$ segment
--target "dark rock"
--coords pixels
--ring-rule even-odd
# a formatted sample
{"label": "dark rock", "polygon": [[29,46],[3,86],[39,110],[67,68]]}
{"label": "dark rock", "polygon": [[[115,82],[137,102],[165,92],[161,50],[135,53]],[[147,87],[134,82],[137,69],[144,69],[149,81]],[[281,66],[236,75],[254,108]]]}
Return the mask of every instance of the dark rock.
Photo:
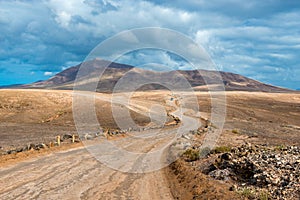
{"label": "dark rock", "polygon": [[36,145],[36,150],[43,149],[47,147],[44,143],[41,143]]}
{"label": "dark rock", "polygon": [[205,174],[207,174],[217,169],[218,169],[216,165],[214,164],[209,165],[206,169],[203,170],[204,175]]}
{"label": "dark rock", "polygon": [[[300,187],[299,183],[300,179],[300,152],[299,147],[293,146],[281,148],[282,147],[274,147],[266,145],[255,145],[247,144],[236,148],[232,148],[230,153],[223,153],[217,158],[215,163],[221,169],[216,169],[209,173],[211,176],[217,179],[222,180],[227,176],[223,174],[227,169],[230,173],[230,178],[240,184],[242,188],[249,187],[254,191],[260,191],[267,192],[268,198],[273,199],[299,199],[300,193]],[[266,188],[263,190],[260,188]]]}
{"label": "dark rock", "polygon": [[63,140],[65,140],[72,139],[72,135],[70,134],[65,134],[60,138]]}
{"label": "dark rock", "polygon": [[221,155],[221,160],[226,160],[227,161],[232,159],[232,154],[230,153],[225,153]]}
{"label": "dark rock", "polygon": [[36,148],[36,145],[34,144],[29,144],[27,147],[28,150],[31,150]]}
{"label": "dark rock", "polygon": [[10,154],[14,154],[18,152],[14,149],[13,150],[9,150],[5,153]]}
{"label": "dark rock", "polygon": [[18,153],[23,152],[23,147],[20,147],[16,149],[17,154]]}

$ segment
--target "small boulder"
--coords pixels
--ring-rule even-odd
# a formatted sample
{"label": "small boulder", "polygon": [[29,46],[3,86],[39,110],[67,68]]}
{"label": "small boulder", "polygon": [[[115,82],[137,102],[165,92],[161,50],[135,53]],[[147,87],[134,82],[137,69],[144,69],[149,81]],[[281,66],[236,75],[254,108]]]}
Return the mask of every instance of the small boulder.
{"label": "small boulder", "polygon": [[62,136],[62,140],[65,140],[72,139],[72,135],[70,134],[65,134]]}
{"label": "small boulder", "polygon": [[220,158],[222,159],[220,160],[224,160],[228,161],[232,159],[232,154],[230,153],[226,153],[222,154]]}

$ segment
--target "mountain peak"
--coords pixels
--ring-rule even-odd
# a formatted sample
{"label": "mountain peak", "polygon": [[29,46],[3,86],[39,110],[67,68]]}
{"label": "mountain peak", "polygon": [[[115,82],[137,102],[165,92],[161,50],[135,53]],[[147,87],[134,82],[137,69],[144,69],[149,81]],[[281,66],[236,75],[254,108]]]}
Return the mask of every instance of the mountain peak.
{"label": "mountain peak", "polygon": [[[216,71],[200,70],[179,70],[164,72],[149,71],[141,68],[135,68],[134,66],[112,62],[98,58],[96,58],[90,61],[86,61],[78,65],[66,69],[45,81],[41,81],[21,86],[24,88],[41,88],[64,89],[73,89],[73,85],[78,73],[80,67],[84,67],[84,71],[79,75],[81,75],[80,79],[82,80],[97,76],[100,69],[101,68],[107,67],[99,80],[97,90],[99,92],[112,92],[117,82],[126,74],[128,81],[126,84],[132,84],[132,81],[140,79],[148,79],[150,82],[156,80],[158,76],[163,80],[167,80],[172,84],[176,85],[176,79],[178,82],[178,76],[183,76],[195,90],[199,90],[204,91],[208,90],[207,84],[215,86],[220,83],[215,80]],[[241,75],[227,72],[219,72],[223,80],[224,87],[228,91],[251,91],[274,92],[287,92],[292,90],[277,87],[259,82]],[[147,86],[143,86],[141,90],[150,90],[163,89],[164,87],[160,87],[155,84],[148,84]],[[82,81],[82,84],[86,84],[89,81]]]}

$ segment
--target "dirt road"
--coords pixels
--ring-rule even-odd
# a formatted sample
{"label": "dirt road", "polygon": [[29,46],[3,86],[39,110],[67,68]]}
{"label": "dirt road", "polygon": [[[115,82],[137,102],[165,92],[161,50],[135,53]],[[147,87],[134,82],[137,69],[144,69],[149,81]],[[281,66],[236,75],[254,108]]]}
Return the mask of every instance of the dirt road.
{"label": "dirt road", "polygon": [[86,142],[84,147],[77,148],[62,152],[52,154],[23,162],[0,169],[0,199],[127,199],[173,199],[168,183],[164,175],[162,168],[168,165],[168,160],[164,150],[175,140],[189,129],[196,128],[197,120],[188,116],[184,116],[183,126],[179,130],[175,127],[171,128],[145,130],[140,132],[131,132],[129,137],[122,138],[117,140],[108,141],[103,137],[98,138],[94,141]]}
{"label": "dirt road", "polygon": [[[170,143],[165,142],[172,140],[177,133],[177,129],[167,128],[158,133],[156,129],[151,129],[140,132],[131,132],[132,139],[125,138],[111,141],[112,146],[107,143],[102,144],[100,150],[97,144],[105,142],[104,138],[100,138],[93,144],[87,144],[89,148],[78,148],[58,153],[54,153],[8,166],[0,169],[0,199],[106,199],[173,199],[169,186],[162,170],[146,173],[124,173],[124,171],[139,172],[146,172],[164,165],[164,151],[157,151]],[[231,144],[236,141],[232,138],[232,130],[238,130],[234,137],[242,137],[251,136],[251,140],[259,141],[263,143],[282,144],[299,144],[299,103],[300,98],[299,94],[273,94],[238,92],[227,92],[227,115],[224,133],[224,137],[219,140],[221,144]],[[42,137],[39,131],[43,130],[43,135],[47,135],[45,127],[61,129],[68,121],[72,121],[71,104],[71,95],[61,94],[60,92],[50,93],[35,91],[28,94],[24,91],[17,92],[19,96],[15,98],[16,91],[1,93],[3,105],[0,121],[2,122],[1,139],[6,142],[10,141],[38,138]],[[133,99],[136,103],[128,108],[139,114],[147,111],[146,107],[151,109],[151,104],[159,102],[164,105],[166,98],[171,99],[166,92],[158,93],[137,93]],[[195,128],[196,121],[191,117],[191,113],[183,109],[180,113],[174,112],[175,116],[180,116],[183,121],[183,125],[179,134]],[[197,93],[202,111],[210,113],[209,93]],[[111,113],[106,107],[110,99],[103,94],[98,95],[104,96],[99,99],[99,116],[104,117],[108,116],[100,113]],[[62,116],[48,123],[40,123],[38,119],[46,119],[50,116],[55,116],[59,111],[64,111]],[[165,106],[174,111],[175,106],[173,101]],[[18,127],[8,128],[9,123],[15,123],[18,122]],[[127,154],[114,147],[122,149],[137,154]],[[28,130],[28,133],[36,133],[35,137],[31,137],[24,130]],[[20,129],[20,121],[25,124],[24,129]],[[75,128],[70,125],[63,130],[70,132],[70,127]],[[112,118],[103,118],[108,123]],[[143,121],[142,115],[137,115]],[[182,117],[181,113],[188,113]],[[149,159],[156,159],[150,163]],[[5,140],[6,135],[11,137]],[[27,126],[35,128],[26,129]],[[55,129],[53,134],[58,134]],[[96,157],[103,162],[97,161]],[[17,104],[13,101],[14,97]],[[42,108],[39,112],[38,107]]]}
{"label": "dirt road", "polygon": [[[173,199],[162,171],[158,171],[150,173],[138,174],[123,173],[109,168],[97,160],[84,148],[77,148],[71,150],[54,154],[20,163],[16,165],[0,169],[0,174],[1,178],[0,183],[0,199]],[[150,148],[146,144],[144,148]],[[139,145],[140,149],[144,145]]]}

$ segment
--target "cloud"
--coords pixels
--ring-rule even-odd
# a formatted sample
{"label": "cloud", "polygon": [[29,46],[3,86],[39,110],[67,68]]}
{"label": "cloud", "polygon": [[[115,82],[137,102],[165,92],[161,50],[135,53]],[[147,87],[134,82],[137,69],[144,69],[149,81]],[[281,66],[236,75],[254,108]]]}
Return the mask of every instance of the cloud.
{"label": "cloud", "polygon": [[[291,0],[281,1],[274,0],[260,1],[256,0],[247,2],[236,0],[220,1],[215,0],[207,1],[203,0],[145,1],[84,0],[80,1],[76,0],[63,1],[57,0],[31,1],[21,1],[9,0],[0,2],[0,67],[8,69],[16,74],[21,74],[17,71],[21,69],[26,73],[35,72],[31,77],[40,79],[44,77],[45,72],[57,72],[68,66],[81,62],[96,45],[117,33],[128,29],[144,27],[161,27],[173,29],[188,35],[207,50],[218,67],[223,70],[235,72],[274,84],[295,87],[299,75],[300,39],[300,2]],[[146,53],[143,61],[164,62],[177,68],[187,67],[184,63],[166,53],[153,53],[154,58],[150,59]],[[289,71],[287,77],[280,80],[281,69]],[[6,80],[4,71],[0,71],[0,78]],[[137,59],[142,59],[142,54],[137,54]],[[125,56],[123,62],[131,60]],[[9,82],[13,82],[13,74]],[[15,80],[21,77],[16,75]],[[24,82],[30,80],[23,78]],[[127,39],[136,40],[132,37]]]}
{"label": "cloud", "polygon": [[143,50],[137,50],[124,55],[123,55],[116,60],[114,61],[117,62],[127,64],[134,66],[143,68],[149,70],[163,71],[174,70],[184,70],[188,69],[192,70],[193,68],[192,66],[179,55],[164,50],[150,49],[145,49]]}
{"label": "cloud", "polygon": [[287,0],[283,2],[275,0],[268,0],[264,1],[254,0],[250,1],[230,0],[225,1],[215,0],[209,0],[211,1],[203,0],[184,0],[186,1],[176,0],[171,1],[165,0],[149,0],[149,2],[153,2],[159,5],[168,7],[179,8],[192,12],[215,12],[221,15],[231,16],[235,18],[245,19],[254,18],[262,18],[269,17],[277,13],[285,12],[287,10],[295,10],[300,7],[300,2],[292,0]]}
{"label": "cloud", "polygon": [[44,75],[47,76],[52,76],[53,74],[53,72],[44,72]]}

